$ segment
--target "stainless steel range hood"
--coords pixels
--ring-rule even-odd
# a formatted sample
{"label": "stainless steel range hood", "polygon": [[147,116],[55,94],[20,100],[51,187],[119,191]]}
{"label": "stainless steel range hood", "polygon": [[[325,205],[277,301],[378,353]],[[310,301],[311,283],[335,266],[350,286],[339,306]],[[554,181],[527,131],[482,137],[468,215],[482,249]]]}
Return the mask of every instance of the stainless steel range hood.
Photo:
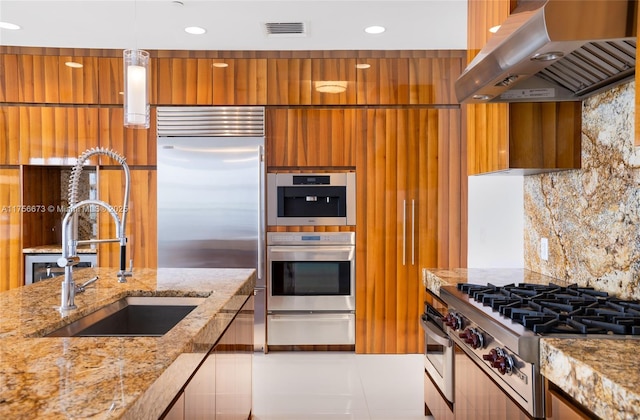
{"label": "stainless steel range hood", "polygon": [[571,101],[577,101],[631,79],[635,73],[636,39],[636,0],[520,0],[516,8],[456,81],[455,88],[458,101],[462,103]]}

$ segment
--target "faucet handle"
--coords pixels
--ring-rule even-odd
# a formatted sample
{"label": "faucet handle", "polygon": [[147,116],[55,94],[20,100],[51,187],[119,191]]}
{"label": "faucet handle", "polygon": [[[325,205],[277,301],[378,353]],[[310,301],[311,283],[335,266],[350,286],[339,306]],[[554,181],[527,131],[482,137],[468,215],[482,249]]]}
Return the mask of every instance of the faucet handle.
{"label": "faucet handle", "polygon": [[80,257],[76,255],[71,255],[73,256],[65,257],[60,257],[57,261],[57,265],[60,267],[74,266],[78,264],[80,261]]}

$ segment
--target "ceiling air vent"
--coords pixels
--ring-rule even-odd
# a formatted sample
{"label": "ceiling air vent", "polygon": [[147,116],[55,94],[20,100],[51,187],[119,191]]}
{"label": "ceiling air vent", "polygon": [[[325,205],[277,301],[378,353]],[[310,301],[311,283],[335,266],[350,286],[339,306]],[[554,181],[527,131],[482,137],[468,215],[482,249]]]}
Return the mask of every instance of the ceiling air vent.
{"label": "ceiling air vent", "polygon": [[304,22],[266,22],[265,26],[267,37],[302,37],[306,36],[306,28]]}

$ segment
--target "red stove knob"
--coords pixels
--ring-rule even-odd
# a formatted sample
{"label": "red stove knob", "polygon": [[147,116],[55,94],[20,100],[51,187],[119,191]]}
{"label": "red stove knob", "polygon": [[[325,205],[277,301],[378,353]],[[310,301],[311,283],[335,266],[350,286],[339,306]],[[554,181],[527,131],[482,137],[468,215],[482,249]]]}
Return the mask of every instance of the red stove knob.
{"label": "red stove knob", "polygon": [[496,348],[491,350],[488,354],[483,355],[483,359],[489,361],[491,366],[496,369],[502,374],[511,374],[514,367],[514,363],[513,359],[504,349],[496,347]]}
{"label": "red stove knob", "polygon": [[481,332],[474,328],[466,328],[463,332],[459,334],[459,337],[463,339],[465,343],[469,344],[474,349],[480,348],[484,346],[484,339]]}
{"label": "red stove knob", "polygon": [[455,331],[455,330],[459,330],[462,326],[462,321],[459,315],[449,312],[443,319],[444,324],[451,328]]}

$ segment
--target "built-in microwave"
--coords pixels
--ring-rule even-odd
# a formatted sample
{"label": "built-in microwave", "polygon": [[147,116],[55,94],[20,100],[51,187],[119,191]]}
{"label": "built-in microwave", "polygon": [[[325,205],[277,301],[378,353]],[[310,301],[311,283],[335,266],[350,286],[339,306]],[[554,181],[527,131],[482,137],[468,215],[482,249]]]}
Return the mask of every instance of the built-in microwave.
{"label": "built-in microwave", "polygon": [[269,226],[322,225],[355,225],[356,216],[355,172],[341,172],[339,173],[267,173],[267,218]]}

